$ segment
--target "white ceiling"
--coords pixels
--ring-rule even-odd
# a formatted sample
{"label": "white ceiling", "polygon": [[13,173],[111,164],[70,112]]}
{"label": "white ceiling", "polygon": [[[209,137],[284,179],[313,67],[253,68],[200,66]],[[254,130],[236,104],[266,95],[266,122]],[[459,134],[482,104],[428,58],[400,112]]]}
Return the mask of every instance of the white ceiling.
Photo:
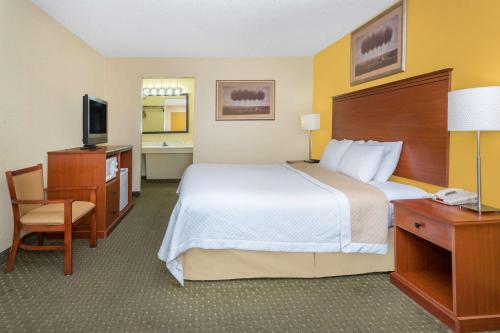
{"label": "white ceiling", "polygon": [[275,56],[311,56],[345,35],[396,2],[395,0],[184,0],[31,0],[36,4],[103,55],[113,57],[220,57]]}

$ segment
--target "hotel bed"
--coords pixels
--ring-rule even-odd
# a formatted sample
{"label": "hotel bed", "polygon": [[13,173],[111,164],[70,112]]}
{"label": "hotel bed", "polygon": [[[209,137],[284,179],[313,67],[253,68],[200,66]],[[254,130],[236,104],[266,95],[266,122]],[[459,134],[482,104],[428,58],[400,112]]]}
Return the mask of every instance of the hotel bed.
{"label": "hotel bed", "polygon": [[[271,165],[235,165],[195,164],[186,170],[179,187],[179,200],[172,214],[159,255],[175,278],[183,285],[184,280],[215,280],[264,277],[322,277],[394,270],[393,237],[390,200],[425,197],[427,193],[414,187],[386,181],[389,176],[380,181],[377,170],[365,178],[366,166],[377,163],[358,163],[358,158],[375,155],[380,157],[377,168],[381,167],[388,150],[379,145],[400,139],[405,143],[390,173],[412,179],[445,186],[447,182],[447,159],[439,155],[444,152],[447,157],[448,141],[445,117],[441,114],[446,112],[446,95],[449,88],[449,69],[334,98],[334,139],[329,146],[350,141],[350,148],[340,154],[337,146],[335,156],[344,155],[335,162],[323,157],[321,165],[313,165],[306,163]],[[365,142],[354,142],[345,138],[356,140],[367,139],[381,140],[370,149]],[[415,116],[415,105],[422,110]],[[332,162],[338,163],[335,169],[329,166]],[[390,112],[396,113],[398,117],[391,117]]]}
{"label": "hotel bed", "polygon": [[[375,182],[367,184],[321,166],[303,163],[290,165],[234,165],[196,164],[188,168],[179,187],[179,200],[173,212],[159,256],[164,261],[172,274],[182,283],[184,278],[194,280],[205,280],[259,277],[314,277],[365,273],[369,271],[389,271],[393,269],[392,247],[391,212],[389,201],[393,199],[420,198],[428,196],[425,192],[415,187],[389,182],[385,183]],[[357,254],[349,256],[345,253]]]}

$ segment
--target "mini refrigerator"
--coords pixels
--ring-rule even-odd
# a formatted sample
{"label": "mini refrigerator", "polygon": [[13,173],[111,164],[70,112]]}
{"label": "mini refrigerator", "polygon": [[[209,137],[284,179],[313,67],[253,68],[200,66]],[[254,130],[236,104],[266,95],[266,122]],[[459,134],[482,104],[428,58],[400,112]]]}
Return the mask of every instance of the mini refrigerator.
{"label": "mini refrigerator", "polygon": [[127,206],[128,202],[128,168],[121,168],[120,171],[120,189],[119,206],[119,210],[121,211]]}

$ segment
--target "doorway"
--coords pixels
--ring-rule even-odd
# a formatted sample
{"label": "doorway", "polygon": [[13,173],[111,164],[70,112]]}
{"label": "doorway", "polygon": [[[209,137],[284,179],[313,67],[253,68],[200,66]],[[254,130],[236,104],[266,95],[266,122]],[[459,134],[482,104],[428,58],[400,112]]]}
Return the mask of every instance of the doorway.
{"label": "doorway", "polygon": [[144,179],[151,181],[175,181],[180,179],[184,171],[193,161],[194,136],[195,84],[195,78],[144,78],[142,82],[141,92],[142,100],[142,119],[141,123],[142,139],[142,166],[141,174]]}

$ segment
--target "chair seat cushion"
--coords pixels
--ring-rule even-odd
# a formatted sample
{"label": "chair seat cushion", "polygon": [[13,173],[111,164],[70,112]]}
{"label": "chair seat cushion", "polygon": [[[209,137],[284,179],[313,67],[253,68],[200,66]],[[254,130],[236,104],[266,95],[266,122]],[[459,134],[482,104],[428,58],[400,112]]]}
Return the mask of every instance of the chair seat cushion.
{"label": "chair seat cushion", "polygon": [[[60,225],[64,224],[64,204],[49,204],[41,206],[31,210],[20,218],[21,223],[29,225]],[[72,204],[72,223],[76,222],[85,215],[94,209],[95,205],[94,203],[83,201],[74,201]]]}

